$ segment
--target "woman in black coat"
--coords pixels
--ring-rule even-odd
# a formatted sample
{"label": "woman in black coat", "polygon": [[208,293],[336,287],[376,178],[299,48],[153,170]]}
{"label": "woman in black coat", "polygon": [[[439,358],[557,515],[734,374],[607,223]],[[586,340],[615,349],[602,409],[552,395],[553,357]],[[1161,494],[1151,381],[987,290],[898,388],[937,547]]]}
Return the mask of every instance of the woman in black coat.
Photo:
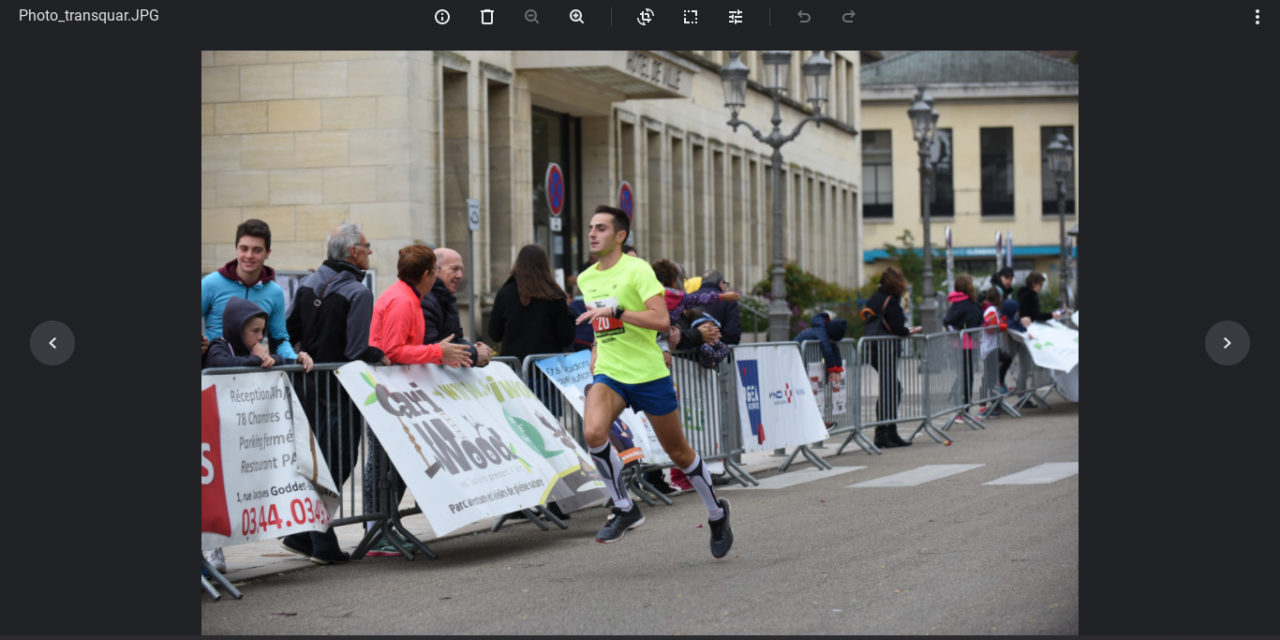
{"label": "woman in black coat", "polygon": [[1040,311],[1039,293],[1043,287],[1045,280],[1045,276],[1034,272],[1027,276],[1025,286],[1019,290],[1017,295],[1020,317],[1029,318],[1034,322],[1040,322],[1051,319],[1057,319],[1059,315],[1058,311],[1048,312]]}
{"label": "woman in black coat", "polygon": [[[919,328],[909,328],[899,299],[906,293],[906,281],[904,275],[895,267],[890,266],[881,274],[879,287],[866,304],[864,336],[890,336],[904,337],[917,332]],[[897,408],[900,403],[903,389],[897,375],[900,340],[877,340],[869,344],[870,364],[879,374],[879,394],[876,411],[877,422],[896,418]],[[875,426],[874,443],[876,447],[885,448],[911,445],[911,441],[904,441],[897,432],[896,422]]]}
{"label": "woman in black coat", "polygon": [[565,352],[574,340],[574,325],[568,304],[568,297],[552,277],[548,257],[540,245],[529,244],[521,249],[508,279],[496,294],[489,324],[489,335],[495,340],[501,342],[501,355],[522,359],[531,354]]}

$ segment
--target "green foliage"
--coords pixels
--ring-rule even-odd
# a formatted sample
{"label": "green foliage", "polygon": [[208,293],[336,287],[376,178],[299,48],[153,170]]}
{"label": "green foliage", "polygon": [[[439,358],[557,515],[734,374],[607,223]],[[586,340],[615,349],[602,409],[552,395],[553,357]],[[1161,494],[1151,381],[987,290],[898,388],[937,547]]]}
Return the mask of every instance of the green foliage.
{"label": "green foliage", "polygon": [[[791,318],[789,330],[791,337],[808,327],[808,319],[819,310],[829,310],[850,322],[851,333],[855,324],[860,325],[856,307],[857,292],[826,281],[802,269],[794,263],[786,263],[784,278],[786,289],[786,299]],[[752,290],[753,294],[771,300],[772,285],[770,276],[755,284]]]}

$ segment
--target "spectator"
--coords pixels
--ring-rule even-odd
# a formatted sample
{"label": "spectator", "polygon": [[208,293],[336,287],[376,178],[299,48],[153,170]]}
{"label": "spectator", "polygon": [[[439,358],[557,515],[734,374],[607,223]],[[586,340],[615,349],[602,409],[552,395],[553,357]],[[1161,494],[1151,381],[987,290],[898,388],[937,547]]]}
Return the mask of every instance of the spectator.
{"label": "spectator", "polygon": [[[391,364],[441,364],[455,367],[471,365],[467,346],[453,343],[453,335],[435,344],[423,344],[425,327],[420,301],[423,295],[430,290],[436,279],[435,253],[424,245],[410,245],[400,249],[398,263],[398,279],[378,299],[373,311],[370,333],[370,344],[385,352]],[[369,452],[365,468],[363,487],[364,506],[366,513],[380,510],[376,493],[377,460],[381,457],[381,446],[370,430],[368,434]],[[370,547],[367,556],[388,556],[401,554],[397,545],[382,537]],[[405,483],[398,476],[392,488],[393,503],[398,505],[405,489]]]}
{"label": "spectator", "polygon": [[[1000,315],[1000,327],[1002,331],[1014,330],[1021,333],[1025,333],[1025,326],[1030,321],[1021,322],[1018,317],[1018,306],[1015,300],[1008,299],[1001,302]],[[1006,377],[1013,360],[1013,352],[1011,338],[1006,338],[1001,351],[997,390],[1003,395],[1007,395],[1010,391],[1005,382]]]}
{"label": "spectator", "polygon": [[[370,345],[369,335],[374,303],[373,293],[362,284],[372,251],[371,245],[355,224],[343,223],[334,229],[326,239],[328,257],[316,271],[302,279],[288,312],[287,325],[292,335],[297,337],[299,346],[319,362],[330,363],[361,361],[384,365],[390,363],[381,349]],[[320,387],[314,376],[306,376],[300,393],[303,407],[337,487],[343,487],[355,465],[361,433],[358,426],[358,410],[340,385]],[[289,551],[303,555],[318,564],[343,563],[350,558],[340,547],[331,526],[325,533],[293,534],[282,539],[283,546]]]}
{"label": "spectator", "polygon": [[[1008,368],[1004,358],[1012,358],[999,348],[1000,337],[999,332],[1006,325],[1001,321],[999,306],[1002,302],[999,290],[992,288],[985,291],[982,308],[983,314],[983,326],[988,329],[981,334],[980,355],[984,363],[983,378],[980,395],[985,397],[993,391],[998,391],[1002,386],[1003,375],[999,375],[999,371]],[[990,416],[989,407],[985,406],[979,411],[982,416]]]}
{"label": "spectator", "polygon": [[[904,311],[901,306],[901,298],[906,292],[906,280],[902,272],[891,265],[881,274],[878,290],[872,294],[863,312],[865,325],[864,336],[906,336],[919,332],[921,327],[908,327]],[[876,422],[896,418],[897,408],[901,401],[903,387],[896,374],[899,355],[899,341],[871,340],[869,344],[870,365],[877,371],[879,378],[879,393],[876,410]],[[903,440],[897,432],[896,423],[888,423],[875,427],[874,445],[880,448],[907,446],[912,442]]]}
{"label": "spectator", "polygon": [[[398,264],[398,280],[385,291],[375,305],[371,322],[370,344],[382,350],[391,364],[441,364],[454,367],[469,366],[468,346],[452,343],[453,335],[435,344],[423,344],[425,324],[420,308],[421,297],[433,286],[436,276],[435,254],[426,245],[410,245],[400,249]],[[411,302],[413,307],[405,306]]]}
{"label": "spectator", "polygon": [[501,344],[502,354],[523,360],[528,354],[549,353],[562,353],[575,341],[575,327],[566,295],[553,278],[545,250],[540,245],[530,244],[520,249],[509,277],[496,294],[489,322],[489,335]]}
{"label": "spectator", "polygon": [[487,344],[480,342],[473,344],[464,337],[456,300],[456,294],[464,278],[464,267],[460,254],[452,249],[441,247],[434,250],[437,262],[437,279],[429,292],[422,296],[421,304],[425,323],[425,344],[435,343],[452,334],[455,343],[467,345],[469,349],[469,357],[476,366],[485,367],[492,356],[492,350]]}
{"label": "spectator", "polygon": [[730,284],[718,270],[710,270],[702,276],[698,293],[709,292],[721,293],[721,299],[716,302],[711,302],[704,305],[704,311],[717,320],[722,327],[723,341],[730,346],[740,344],[741,338],[741,331],[740,314],[737,293],[730,291]]}
{"label": "spectator", "polygon": [[[280,364],[292,364],[296,361],[271,352],[268,345],[263,343],[268,314],[252,301],[234,297],[226,303],[222,317],[222,336],[209,344],[206,364],[211,367],[258,367],[267,368]],[[309,355],[304,351],[298,353],[297,361],[303,365],[306,372],[310,372],[313,364]]]}
{"label": "spectator", "polygon": [[843,360],[837,345],[844,336],[847,330],[847,321],[841,318],[832,319],[829,313],[824,311],[817,314],[810,320],[810,327],[798,333],[795,340],[802,343],[808,340],[818,341],[821,347],[826,368],[828,383],[833,384],[839,382],[843,369]]}
{"label": "spectator", "polygon": [[[666,291],[664,298],[672,322],[678,322],[685,311],[701,307],[702,311],[718,320],[717,325],[723,327],[723,323],[715,314],[710,312],[709,307],[723,301],[728,302],[737,300],[739,296],[736,292],[724,291],[725,287],[708,287],[695,292],[684,292],[679,288],[680,270],[678,266],[669,260],[663,259],[652,263],[655,275]],[[702,314],[695,313],[695,318]],[[733,312],[736,314],[736,305]]]}
{"label": "spectator", "polygon": [[1026,279],[1024,287],[1019,290],[1017,295],[1019,307],[1019,313],[1022,317],[1027,318],[1032,322],[1040,322],[1051,319],[1056,319],[1060,317],[1060,313],[1056,310],[1051,312],[1040,312],[1039,294],[1042,289],[1046,279],[1044,275],[1032,272]]}
{"label": "spectator", "polygon": [[[954,290],[948,297],[948,302],[951,304],[943,320],[944,325],[957,330],[973,328],[982,326],[982,311],[975,300],[976,296],[972,277],[968,274],[961,274],[956,277]],[[960,388],[953,387],[952,398],[962,398],[964,405],[970,404],[973,380],[973,345],[971,335],[965,334],[962,340],[962,375],[957,377],[956,384],[964,386]]]}
{"label": "spectator", "polygon": [[989,288],[999,292],[1001,301],[1008,299],[1012,296],[1013,292],[1012,286],[1014,271],[1011,267],[1002,267],[996,273],[992,275]]}
{"label": "spectator", "polygon": [[271,232],[268,224],[258,219],[249,219],[238,225],[235,235],[236,258],[203,278],[201,283],[202,301],[201,311],[204,324],[204,335],[210,342],[223,336],[222,319],[226,303],[232,298],[240,298],[254,302],[267,314],[267,335],[271,352],[277,352],[286,359],[297,359],[285,322],[286,311],[283,290],[274,280],[275,271],[264,264],[271,253]]}

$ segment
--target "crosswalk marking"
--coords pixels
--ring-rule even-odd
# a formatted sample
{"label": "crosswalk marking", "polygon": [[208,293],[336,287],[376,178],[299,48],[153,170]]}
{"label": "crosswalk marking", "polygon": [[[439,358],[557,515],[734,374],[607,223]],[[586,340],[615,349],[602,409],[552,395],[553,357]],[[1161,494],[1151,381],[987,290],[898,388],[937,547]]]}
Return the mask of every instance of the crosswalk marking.
{"label": "crosswalk marking", "polygon": [[837,475],[866,468],[865,466],[836,466],[829,470],[822,470],[807,468],[788,472],[761,479],[759,486],[743,487],[737,484],[717,488],[718,491],[750,489],[779,489],[814,481],[833,477]]}
{"label": "crosswalk marking", "polygon": [[1059,462],[1057,463],[1046,463],[984,483],[988,485],[1013,485],[1036,484],[1046,484],[1078,474],[1079,462]]}
{"label": "crosswalk marking", "polygon": [[880,487],[907,487],[914,486],[981,467],[985,464],[944,464],[942,465],[926,465],[907,471],[875,479],[849,485],[849,488]]}

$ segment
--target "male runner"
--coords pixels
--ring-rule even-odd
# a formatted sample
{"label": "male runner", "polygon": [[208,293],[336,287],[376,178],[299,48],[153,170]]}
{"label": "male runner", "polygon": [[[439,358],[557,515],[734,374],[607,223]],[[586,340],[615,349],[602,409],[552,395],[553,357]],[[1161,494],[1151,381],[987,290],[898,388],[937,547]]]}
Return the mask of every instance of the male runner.
{"label": "male runner", "polygon": [[620,476],[623,466],[608,437],[610,426],[627,406],[646,413],[663,449],[690,479],[707,510],[711,532],[710,550],[716,559],[725,556],[733,543],[728,501],[715,496],[709,471],[685,439],[677,413],[677,399],[673,383],[655,339],[657,331],[667,331],[670,322],[664,299],[664,291],[648,262],[622,254],[622,246],[629,236],[629,219],[624,211],[600,204],[593,215],[588,236],[590,251],[599,260],[577,278],[589,310],[577,317],[577,324],[589,322],[596,333],[591,362],[594,381],[585,402],[584,431],[589,450],[614,502],[613,516],[597,535],[597,543],[618,542],[628,530],[641,526],[645,519],[631,499]]}

